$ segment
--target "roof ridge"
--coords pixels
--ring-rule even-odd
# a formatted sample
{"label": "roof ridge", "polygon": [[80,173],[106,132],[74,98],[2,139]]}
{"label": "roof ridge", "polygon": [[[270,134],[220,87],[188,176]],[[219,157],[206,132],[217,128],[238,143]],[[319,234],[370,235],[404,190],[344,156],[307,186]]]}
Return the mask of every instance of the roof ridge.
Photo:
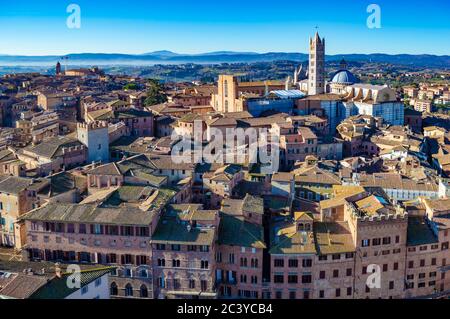
{"label": "roof ridge", "polygon": [[118,174],[122,174],[122,173],[116,163],[117,162],[114,162],[112,163]]}
{"label": "roof ridge", "polygon": [[[82,269],[80,272],[81,274],[86,273],[99,271],[112,270],[118,267],[110,266],[104,266],[106,267],[101,267],[89,269]],[[72,272],[68,272],[66,271],[62,273],[63,276],[68,275],[74,274]]]}
{"label": "roof ridge", "polygon": [[52,153],[51,154],[50,158],[54,158],[53,157],[56,153],[61,145],[59,145],[54,148]]}
{"label": "roof ridge", "polygon": [[263,246],[266,247],[265,243],[259,239],[248,230],[246,226],[246,223],[250,223],[248,222],[244,220],[243,219],[243,224],[242,226],[248,234],[252,237],[257,241],[263,243]]}
{"label": "roof ridge", "polygon": [[[273,242],[272,241],[272,246],[270,250],[272,250],[274,248],[279,246],[286,241],[293,238],[297,233],[298,232],[294,232],[291,234],[282,234],[287,238],[285,238],[274,245],[273,246]],[[277,237],[281,237],[277,234],[275,234],[275,238]]]}

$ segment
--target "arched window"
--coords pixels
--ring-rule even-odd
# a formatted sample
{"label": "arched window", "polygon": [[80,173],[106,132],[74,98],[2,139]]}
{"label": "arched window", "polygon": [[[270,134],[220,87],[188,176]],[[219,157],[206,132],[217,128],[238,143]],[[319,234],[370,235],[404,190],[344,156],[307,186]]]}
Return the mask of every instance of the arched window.
{"label": "arched window", "polygon": [[180,267],[180,260],[173,260],[173,267]]}
{"label": "arched window", "polygon": [[228,82],[226,79],[224,82],[224,96],[227,97],[228,97]]}
{"label": "arched window", "polygon": [[146,286],[147,285],[141,285],[140,290],[140,297],[143,298],[148,298],[148,290]]}
{"label": "arched window", "polygon": [[206,261],[202,260],[201,263],[201,269],[208,269],[208,261]]}
{"label": "arched window", "polygon": [[133,288],[131,284],[129,282],[125,287],[125,296],[133,296]]}
{"label": "arched window", "polygon": [[140,272],[140,276],[144,278],[147,278],[148,277],[148,273],[147,269],[142,269]]}
{"label": "arched window", "polygon": [[165,288],[165,281],[164,277],[159,277],[158,280],[158,287],[161,288]]}
{"label": "arched window", "polygon": [[113,296],[117,296],[118,294],[118,288],[116,283],[114,281],[112,284],[111,282],[110,291],[110,295]]}
{"label": "arched window", "polygon": [[229,108],[228,104],[228,100],[226,100],[225,103],[225,108],[224,112],[227,113],[228,111],[228,106]]}

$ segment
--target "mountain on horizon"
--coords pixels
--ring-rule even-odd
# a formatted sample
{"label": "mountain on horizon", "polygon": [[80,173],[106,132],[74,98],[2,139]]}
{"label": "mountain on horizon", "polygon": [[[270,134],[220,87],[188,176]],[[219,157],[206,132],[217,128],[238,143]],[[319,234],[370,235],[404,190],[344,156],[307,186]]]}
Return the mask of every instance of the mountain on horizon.
{"label": "mountain on horizon", "polygon": [[[298,62],[303,62],[308,60],[308,54],[302,53],[271,52],[265,53],[224,51],[210,52],[198,54],[181,54],[166,50],[161,50],[153,52],[141,54],[99,53],[86,53],[68,54],[69,58],[68,64],[85,65],[95,64],[100,65],[116,65],[130,64],[139,65],[139,63],[144,65],[153,64],[170,64],[193,63],[203,64],[236,63],[273,62],[273,61],[286,60]],[[348,54],[326,55],[327,61],[335,61],[344,58],[350,62],[374,62],[398,64],[401,65],[440,68],[450,69],[450,55],[441,56],[426,54],[419,55],[405,54],[398,54],[394,55],[381,53],[367,54],[356,54]],[[43,56],[0,55],[0,66],[29,65],[35,64],[46,65],[52,65],[62,58],[60,56],[53,55]]]}
{"label": "mountain on horizon", "polygon": [[141,54],[144,56],[148,56],[152,55],[157,56],[161,56],[170,57],[179,56],[180,54],[167,50],[159,50],[161,51],[157,51]]}

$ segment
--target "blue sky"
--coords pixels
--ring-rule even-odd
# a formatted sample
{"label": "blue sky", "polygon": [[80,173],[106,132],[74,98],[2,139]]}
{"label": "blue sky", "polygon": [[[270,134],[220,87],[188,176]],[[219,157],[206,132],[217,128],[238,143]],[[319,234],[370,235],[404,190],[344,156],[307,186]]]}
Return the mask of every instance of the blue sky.
{"label": "blue sky", "polygon": [[[120,1],[116,0],[20,0],[0,0],[0,54],[40,55],[77,53],[84,52],[131,53],[137,54],[159,50],[169,50],[181,53],[196,53],[216,51],[289,52],[306,52],[308,47],[308,37],[315,32],[315,27],[319,25],[319,33],[327,38],[327,54],[368,53],[401,53],[450,55],[450,1],[446,0],[347,0],[334,1],[330,0],[314,1],[292,0],[267,1],[263,0],[190,1],[172,0],[161,1],[147,0]],[[66,25],[66,8],[71,2],[81,7],[81,29],[69,29]],[[370,3],[377,3],[381,8],[381,29],[369,29],[365,23],[369,15],[366,10]]]}

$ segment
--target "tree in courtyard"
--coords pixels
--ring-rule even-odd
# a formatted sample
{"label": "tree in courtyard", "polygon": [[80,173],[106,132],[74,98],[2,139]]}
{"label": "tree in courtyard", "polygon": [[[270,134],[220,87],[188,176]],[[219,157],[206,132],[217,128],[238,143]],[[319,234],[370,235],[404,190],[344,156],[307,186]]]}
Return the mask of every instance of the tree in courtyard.
{"label": "tree in courtyard", "polygon": [[150,79],[148,83],[147,97],[145,101],[145,106],[150,106],[159,104],[167,102],[167,97],[164,93],[161,83],[157,80],[153,79]]}
{"label": "tree in courtyard", "polygon": [[125,90],[136,90],[138,89],[138,85],[135,83],[128,83],[122,88]]}

